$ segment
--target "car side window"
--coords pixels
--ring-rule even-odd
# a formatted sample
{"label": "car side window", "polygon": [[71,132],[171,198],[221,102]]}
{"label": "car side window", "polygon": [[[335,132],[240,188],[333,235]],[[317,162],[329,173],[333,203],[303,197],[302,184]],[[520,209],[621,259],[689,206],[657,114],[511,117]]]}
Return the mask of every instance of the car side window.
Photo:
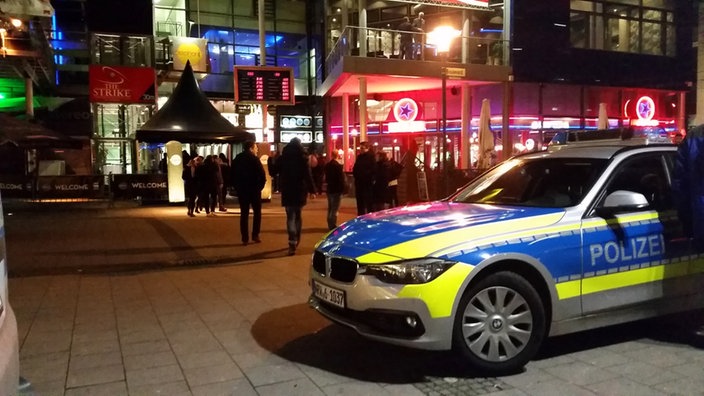
{"label": "car side window", "polygon": [[633,157],[626,160],[615,170],[611,179],[607,184],[605,193],[602,198],[602,204],[605,197],[615,191],[619,190],[623,190],[635,192],[643,194],[650,204],[650,208],[660,212],[671,209],[673,205],[669,191],[669,184],[670,180],[664,159],[661,154],[647,154]]}

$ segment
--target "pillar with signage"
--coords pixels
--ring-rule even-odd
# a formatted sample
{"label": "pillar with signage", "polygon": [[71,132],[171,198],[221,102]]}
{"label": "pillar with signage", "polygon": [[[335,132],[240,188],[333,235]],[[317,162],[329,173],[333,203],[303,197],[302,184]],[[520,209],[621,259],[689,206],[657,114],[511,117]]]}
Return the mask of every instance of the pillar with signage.
{"label": "pillar with signage", "polygon": [[182,178],[183,167],[182,154],[182,143],[175,141],[170,141],[165,144],[167,159],[168,194],[169,202],[185,202],[185,197],[184,182]]}
{"label": "pillar with signage", "polygon": [[261,196],[262,200],[267,201],[271,201],[272,191],[272,181],[271,176],[269,173],[269,168],[267,163],[269,158],[269,143],[258,143],[257,145],[258,147],[259,159],[265,172],[266,180],[264,188],[262,189]]}

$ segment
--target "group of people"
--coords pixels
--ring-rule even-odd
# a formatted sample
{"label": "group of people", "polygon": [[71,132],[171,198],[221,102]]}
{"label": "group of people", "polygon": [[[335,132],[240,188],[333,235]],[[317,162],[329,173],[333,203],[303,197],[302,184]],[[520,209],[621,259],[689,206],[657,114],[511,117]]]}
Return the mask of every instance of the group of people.
{"label": "group of people", "polygon": [[191,158],[185,151],[184,154],[184,161],[185,165],[182,173],[187,201],[187,215],[194,218],[195,213],[205,212],[207,216],[215,216],[216,205],[220,211],[226,211],[225,204],[226,191],[230,174],[230,168],[225,154],[215,155],[209,155],[205,157],[198,155]]}
{"label": "group of people", "polygon": [[[266,183],[266,174],[258,155],[258,147],[254,141],[245,141],[243,145],[243,151],[234,158],[230,167],[225,154],[189,157],[184,151],[184,157],[187,161],[182,173],[187,199],[187,215],[193,217],[202,210],[209,216],[215,216],[216,206],[221,211],[226,211],[225,202],[228,187],[233,187],[237,194],[240,211],[240,231],[242,244],[260,243],[262,208],[261,193]],[[272,189],[281,193],[281,204],[285,208],[288,239],[288,255],[294,255],[300,242],[302,227],[302,209],[307,203],[307,199],[323,193],[323,183],[327,184],[325,191],[328,205],[326,219],[329,230],[337,228],[337,217],[343,195],[348,192],[348,186],[338,152],[333,151],[329,161],[313,152],[307,152],[297,137],[285,146],[280,154],[273,154],[267,165],[272,181]],[[368,213],[397,205],[396,190],[397,180],[401,171],[401,165],[387,157],[385,152],[374,153],[367,142],[362,142],[360,146],[361,152],[356,161],[353,170],[355,184],[358,214]],[[252,214],[251,233],[249,221],[250,209]]]}
{"label": "group of people", "polygon": [[192,217],[204,210],[207,216],[215,216],[216,205],[222,213],[227,211],[225,203],[229,187],[233,187],[237,193],[241,213],[246,215],[240,215],[240,229],[244,246],[249,243],[249,212],[251,207],[253,215],[253,225],[251,235],[251,240],[256,243],[262,242],[259,237],[261,222],[261,192],[266,182],[266,176],[262,164],[257,156],[258,148],[254,141],[244,141],[243,146],[243,151],[234,158],[230,167],[225,154],[203,156],[199,155],[192,158],[184,151],[184,168],[182,174],[186,196],[187,206],[187,215]]}
{"label": "group of people", "polygon": [[[242,245],[246,245],[250,242],[260,243],[262,208],[261,193],[266,183],[266,174],[258,156],[258,147],[254,141],[244,141],[243,151],[237,155],[229,167],[225,154],[191,157],[184,151],[185,166],[182,173],[187,199],[187,214],[192,217],[203,209],[208,216],[215,216],[215,207],[219,205],[220,211],[227,211],[224,204],[228,186],[232,186],[236,192],[240,209],[240,229]],[[298,138],[294,138],[269,165],[275,190],[281,192],[281,200],[287,216],[288,254],[293,256],[300,242],[302,223],[301,209],[306,205],[308,195],[315,197],[316,190],[309,157]],[[252,214],[252,225],[250,233],[249,220],[250,209]]]}
{"label": "group of people", "polygon": [[402,170],[402,165],[394,160],[388,158],[386,152],[382,151],[375,153],[367,142],[360,142],[360,152],[353,167],[353,171],[357,209],[358,216],[398,205],[397,189],[398,185],[398,179]]}
{"label": "group of people", "polygon": [[421,57],[420,51],[422,51],[423,43],[423,33],[425,30],[425,21],[423,12],[419,12],[416,18],[412,22],[408,16],[404,16],[403,20],[396,29],[401,31],[400,36],[400,59],[420,59]]}

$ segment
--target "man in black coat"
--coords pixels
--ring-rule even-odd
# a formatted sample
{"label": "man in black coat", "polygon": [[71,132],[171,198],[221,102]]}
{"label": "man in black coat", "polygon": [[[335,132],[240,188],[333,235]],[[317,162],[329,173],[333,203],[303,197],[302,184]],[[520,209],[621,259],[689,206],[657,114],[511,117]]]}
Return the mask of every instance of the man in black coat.
{"label": "man in black coat", "polygon": [[368,142],[360,142],[360,153],[357,157],[353,167],[353,172],[355,187],[355,192],[357,207],[357,214],[360,215],[373,212],[373,192],[374,178],[376,167],[376,161],[374,153],[370,149]]}
{"label": "man in black coat", "polygon": [[261,192],[265,185],[266,181],[266,177],[264,169],[257,155],[258,149],[257,145],[252,141],[246,141],[243,143],[244,151],[237,155],[232,163],[232,181],[237,193],[240,209],[240,228],[243,245],[247,245],[249,241],[249,227],[248,222],[250,205],[253,213],[252,241],[256,243],[262,242],[259,237],[261,224]]}
{"label": "man in black coat", "polygon": [[279,165],[279,184],[282,206],[285,207],[287,218],[287,228],[289,248],[288,249],[288,255],[294,255],[296,248],[300,242],[302,227],[302,218],[301,214],[302,208],[307,202],[307,197],[309,193],[314,198],[315,189],[308,158],[299,138],[293,138],[284,148],[276,163]]}
{"label": "man in black coat", "polygon": [[413,35],[411,32],[415,31],[409,19],[409,17],[405,16],[402,21],[397,28],[397,30],[401,31],[400,36],[400,59],[414,59]]}
{"label": "man in black coat", "polygon": [[327,184],[327,199],[328,203],[327,218],[327,223],[329,230],[331,230],[337,227],[337,215],[341,202],[341,198],[346,189],[346,181],[342,166],[337,160],[339,156],[338,151],[334,150],[331,153],[331,159],[324,165],[324,173]]}

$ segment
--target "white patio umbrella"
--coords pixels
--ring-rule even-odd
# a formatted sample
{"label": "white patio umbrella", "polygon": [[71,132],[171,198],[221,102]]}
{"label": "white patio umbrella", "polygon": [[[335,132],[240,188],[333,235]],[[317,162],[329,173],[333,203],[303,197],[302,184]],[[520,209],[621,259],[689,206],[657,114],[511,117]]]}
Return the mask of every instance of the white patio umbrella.
{"label": "white patio umbrella", "polygon": [[609,125],[607,113],[606,103],[602,102],[600,104],[599,102],[598,118],[597,129],[602,130],[608,129]]}
{"label": "white patio umbrella", "polygon": [[477,167],[479,169],[488,169],[491,165],[491,155],[494,150],[495,143],[493,134],[490,127],[490,101],[487,99],[483,99],[480,113],[478,131],[479,144]]}

